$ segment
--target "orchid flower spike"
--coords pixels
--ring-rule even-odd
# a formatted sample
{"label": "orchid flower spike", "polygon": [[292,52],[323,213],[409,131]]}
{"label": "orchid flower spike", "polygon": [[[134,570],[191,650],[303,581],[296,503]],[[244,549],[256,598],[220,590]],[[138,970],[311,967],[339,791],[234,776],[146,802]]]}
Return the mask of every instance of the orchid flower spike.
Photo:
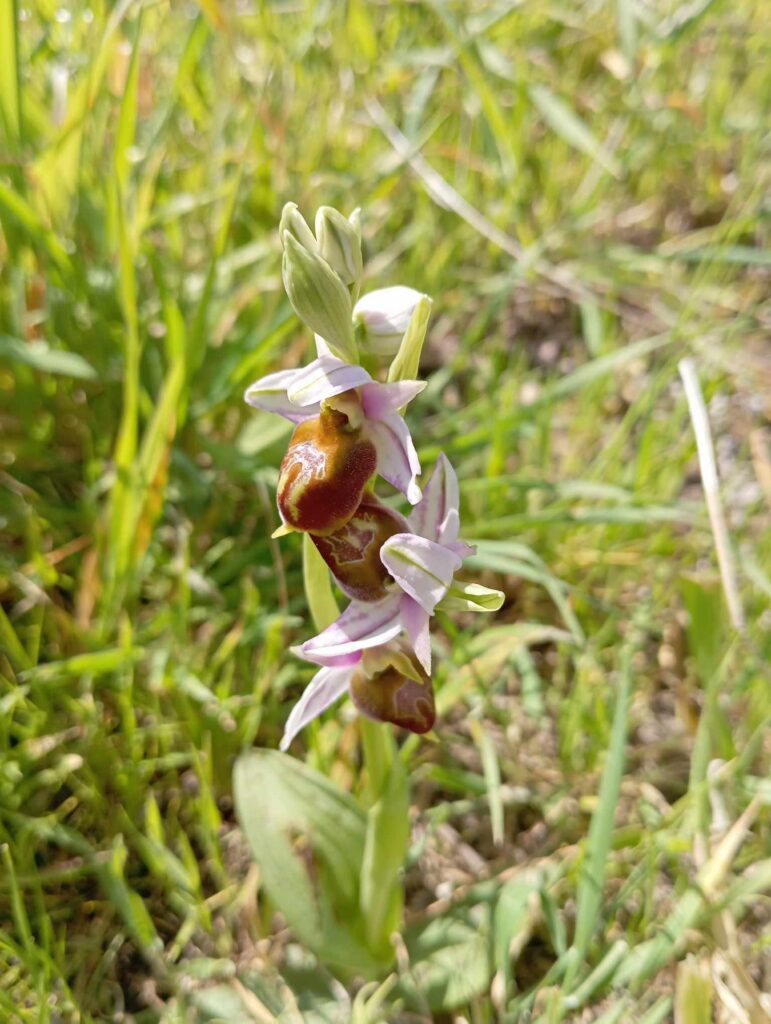
{"label": "orchid flower spike", "polygon": [[[391,578],[384,587],[387,596],[374,600],[354,599],[337,620],[319,634],[302,644],[297,653],[308,660],[328,665],[337,659],[357,655],[370,648],[389,643],[402,633],[406,633],[418,662],[428,676],[431,670],[429,623],[437,608],[495,612],[504,601],[504,593],[475,584],[454,583],[454,575],[466,557],[473,554],[475,549],[459,539],[459,498],[457,476],[448,459],[441,453],[420,501],[407,521],[409,530],[394,532],[385,524],[380,530],[388,534],[379,547],[380,562]],[[358,531],[365,541],[357,546],[354,534],[348,536],[348,562],[352,565],[372,557],[372,544],[376,542],[376,530]],[[317,545],[332,572],[348,584],[348,571],[341,558],[329,559],[323,545]],[[324,543],[336,540],[333,533]]]}
{"label": "orchid flower spike", "polygon": [[256,408],[280,414],[297,425],[280,471],[278,491],[279,510],[286,525],[322,536],[342,527],[358,508],[368,482],[375,471],[405,495],[412,505],[421,500],[421,490],[416,481],[421,468],[409,430],[398,411],[424,389],[426,383],[414,380],[385,383],[375,382],[367,371],[326,354],[303,368],[276,372],[253,383],[245,392],[245,401]]}
{"label": "orchid flower spike", "polygon": [[347,689],[359,713],[374,720],[398,725],[420,735],[432,728],[435,720],[435,706],[433,690],[428,676],[402,642],[398,641],[339,658],[327,660],[310,682],[288,717],[280,746],[281,750],[286,750],[297,733],[336,701]]}

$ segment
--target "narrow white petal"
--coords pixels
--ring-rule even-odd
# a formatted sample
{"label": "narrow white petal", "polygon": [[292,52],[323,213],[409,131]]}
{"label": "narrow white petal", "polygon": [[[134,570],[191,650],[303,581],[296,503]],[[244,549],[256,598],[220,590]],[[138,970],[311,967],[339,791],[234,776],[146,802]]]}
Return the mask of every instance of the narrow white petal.
{"label": "narrow white petal", "polygon": [[314,337],[317,355],[319,357],[328,356],[332,356],[331,349],[323,337],[319,334],[315,334]]}
{"label": "narrow white petal", "polygon": [[423,499],[411,514],[410,522],[415,532],[422,536],[449,546],[457,540],[459,528],[459,493],[457,477],[454,469],[445,455],[440,453],[430,479],[423,489]]}
{"label": "narrow white petal", "polygon": [[362,390],[362,404],[367,417],[374,420],[382,419],[404,407],[426,387],[426,382],[414,380],[407,380],[389,383],[373,382],[364,386]]}
{"label": "narrow white petal", "polygon": [[341,696],[347,688],[353,670],[348,667],[341,668],[322,668],[313,678],[292,710],[287,720],[280,746],[281,751],[286,751],[295,736],[311,721],[317,717]]}
{"label": "narrow white petal", "polygon": [[427,674],[431,674],[431,651],[429,625],[430,615],[417,601],[405,593],[402,598],[401,605],[401,611],[402,623],[418,660]]}
{"label": "narrow white petal", "polygon": [[436,605],[445,595],[452,582],[454,572],[460,567],[462,560],[457,554],[440,544],[414,534],[403,533],[392,536],[383,544],[380,554],[381,560],[400,587],[424,608],[429,614],[433,614]]}
{"label": "narrow white petal", "polygon": [[303,370],[294,369],[279,371],[261,378],[249,386],[244,395],[244,400],[252,406],[261,410],[276,413],[296,423],[318,414],[319,408],[311,405],[301,409],[288,398],[288,391],[296,381]]}
{"label": "narrow white petal", "polygon": [[301,648],[301,655],[311,661],[321,658],[338,657],[388,642],[401,632],[399,609],[400,594],[396,593],[375,604],[353,601],[337,620],[319,634],[304,643]]}
{"label": "narrow white petal", "polygon": [[375,446],[377,454],[377,471],[385,479],[404,494],[413,506],[421,500],[421,490],[417,483],[417,477],[420,472],[420,463],[408,428],[402,417],[395,413],[376,421],[368,420],[366,424],[367,435]]}
{"label": "narrow white petal", "polygon": [[348,364],[332,356],[321,356],[298,372],[288,391],[288,398],[298,406],[306,407],[370,382],[372,378],[362,367]]}

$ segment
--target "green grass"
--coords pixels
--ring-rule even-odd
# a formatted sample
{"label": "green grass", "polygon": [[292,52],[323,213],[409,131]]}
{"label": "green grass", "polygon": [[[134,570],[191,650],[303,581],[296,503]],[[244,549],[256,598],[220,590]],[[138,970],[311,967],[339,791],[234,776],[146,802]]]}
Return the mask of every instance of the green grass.
{"label": "green grass", "polygon": [[[695,4],[408,4],[156,3],[19,5],[0,0],[0,1017],[15,1023],[64,1021],[441,1020],[492,1021],[668,1021],[696,998],[725,1009],[725,985],[755,1024],[768,963],[771,551],[767,323],[771,237],[768,220],[770,51],[765,0]],[[281,289],[277,218],[290,198],[311,216],[319,204],[362,208],[369,285],[412,284],[435,298],[421,372],[429,385],[408,413],[426,465],[445,449],[461,475],[464,535],[480,544],[469,567],[508,596],[496,619],[442,618],[435,636],[439,722],[433,738],[402,743],[412,787],[413,827],[407,865],[407,940],[390,980],[337,985],[277,917],[235,822],[230,774],[239,751],[276,746],[290,705],[312,673],[287,648],[310,634],[298,537],[273,541],[275,480],[288,430],[242,405],[242,390],[261,373],[303,361],[311,349]],[[694,357],[711,414],[748,630],[738,637],[729,625],[676,362]],[[359,796],[361,735],[347,711],[307,730],[307,762]],[[390,121],[412,144],[405,158],[386,137]],[[441,204],[434,192],[416,153],[445,181]]]}

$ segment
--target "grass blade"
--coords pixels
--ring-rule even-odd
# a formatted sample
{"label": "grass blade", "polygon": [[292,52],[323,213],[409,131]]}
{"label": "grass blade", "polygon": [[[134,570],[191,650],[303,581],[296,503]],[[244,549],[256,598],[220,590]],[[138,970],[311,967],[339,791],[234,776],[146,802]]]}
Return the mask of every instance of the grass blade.
{"label": "grass blade", "polygon": [[632,657],[635,647],[630,641],[625,649],[620,670],[618,690],[607,759],[602,776],[597,804],[590,826],[586,853],[577,887],[576,932],[573,946],[578,964],[585,959],[592,939],[597,929],[606,872],[607,860],[611,844],[615,812],[623,774],[627,721],[632,685]]}
{"label": "grass blade", "polygon": [[550,127],[569,144],[600,164],[608,173],[617,178],[621,177],[621,168],[619,163],[595,137],[586,124],[566,103],[545,86],[538,84],[529,87],[530,98]]}
{"label": "grass blade", "polygon": [[0,5],[0,114],[6,140],[14,149],[21,143],[23,131],[22,122],[20,71],[18,48],[18,14],[16,0],[1,0]]}

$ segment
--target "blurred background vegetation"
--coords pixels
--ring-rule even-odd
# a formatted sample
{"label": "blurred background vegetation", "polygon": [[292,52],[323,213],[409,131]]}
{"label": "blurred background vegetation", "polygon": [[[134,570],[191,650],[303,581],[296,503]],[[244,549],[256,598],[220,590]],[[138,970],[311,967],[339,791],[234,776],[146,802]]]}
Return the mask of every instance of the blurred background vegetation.
{"label": "blurred background vegetation", "polygon": [[[342,1021],[707,1021],[767,1021],[771,860],[768,767],[771,545],[769,112],[771,44],[766,0],[379,2],[0,2],[0,843],[0,1018],[11,1022]],[[434,735],[404,748],[414,788],[406,918],[425,925],[422,949],[400,945],[393,975],[377,990],[318,964],[273,911],[234,819],[230,771],[240,749],[276,746],[287,712],[313,671],[286,652],[309,633],[296,537],[274,542],[274,487],[288,425],[244,407],[241,392],[260,374],[305,361],[312,347],[283,295],[276,225],[287,199],[311,216],[319,204],[362,208],[369,287],[408,283],[436,300],[421,372],[430,385],[409,412],[425,465],[445,449],[462,477],[464,535],[480,547],[470,566],[508,598],[494,622],[443,621],[435,637],[440,718]],[[737,633],[728,621],[677,362],[693,356],[708,402],[747,626]],[[358,725],[347,707],[310,730],[296,752],[347,790],[360,786]]]}

